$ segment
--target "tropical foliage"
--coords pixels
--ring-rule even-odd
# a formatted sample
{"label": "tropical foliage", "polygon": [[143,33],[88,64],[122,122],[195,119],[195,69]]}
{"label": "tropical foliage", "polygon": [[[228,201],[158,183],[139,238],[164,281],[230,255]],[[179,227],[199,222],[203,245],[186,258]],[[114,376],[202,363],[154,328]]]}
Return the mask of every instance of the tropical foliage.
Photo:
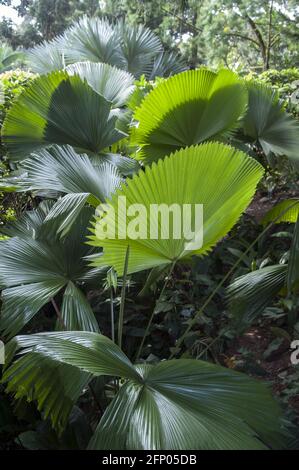
{"label": "tropical foliage", "polygon": [[[295,195],[272,207],[261,219],[250,242],[242,232],[242,224],[246,224],[246,212],[256,193],[267,184],[273,157],[295,173],[298,164],[299,124],[272,88],[253,80],[245,80],[228,69],[212,71],[205,67],[188,70],[174,54],[163,50],[162,42],[147,27],[85,16],[59,36],[30,50],[28,56],[32,69],[39,73],[21,92],[6,111],[2,132],[7,170],[0,182],[1,192],[27,198],[19,215],[0,228],[0,276],[1,300],[0,335],[5,341],[6,361],[1,382],[6,394],[19,402],[33,402],[43,419],[53,427],[57,442],[65,442],[74,411],[82,422],[88,418],[77,407],[88,394],[92,409],[84,444],[76,446],[91,449],[281,449],[288,445],[289,423],[269,386],[247,373],[236,371],[224,355],[213,355],[213,344],[220,339],[232,339],[258,321],[273,299],[280,295],[290,308],[289,325],[294,330],[298,321],[295,310],[299,281],[299,234],[298,199]],[[158,218],[154,224],[155,238],[151,232],[151,207],[164,205],[168,207],[192,205],[190,217],[195,217],[195,205],[203,205],[202,231],[174,233],[173,218],[168,233]],[[289,245],[277,260],[264,253],[261,260],[255,251],[268,233],[285,222]],[[124,222],[119,206],[120,198],[126,198],[128,206],[142,205],[145,216],[142,220],[135,212]],[[223,267],[214,285],[206,268],[218,258]],[[194,309],[191,288],[176,285],[193,283],[201,290]],[[217,295],[226,297],[226,308],[218,300],[213,317],[211,313]],[[140,304],[140,298],[149,293],[151,310]],[[100,237],[106,226],[114,226],[114,236]],[[118,229],[134,227],[135,237]],[[217,337],[206,337],[207,327],[213,335],[220,321]],[[114,211],[98,212],[102,203]],[[241,233],[238,246],[228,246]],[[184,222],[184,213],[180,213],[180,227]],[[25,434],[19,438],[25,443],[29,436]],[[31,446],[43,447],[40,440]],[[228,261],[220,260],[229,254]]]}

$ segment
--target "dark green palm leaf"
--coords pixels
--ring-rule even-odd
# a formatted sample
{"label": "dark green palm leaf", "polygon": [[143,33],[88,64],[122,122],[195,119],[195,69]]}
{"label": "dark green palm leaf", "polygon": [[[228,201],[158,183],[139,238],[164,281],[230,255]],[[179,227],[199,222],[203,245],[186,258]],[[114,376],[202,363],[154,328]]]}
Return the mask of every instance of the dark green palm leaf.
{"label": "dark green palm leaf", "polygon": [[48,75],[40,77],[33,82],[31,86],[24,91],[10,109],[4,122],[2,133],[3,141],[9,149],[11,159],[18,160],[26,158],[32,152],[52,144],[69,144],[81,151],[97,153],[121,139],[126,135],[115,128],[117,113],[111,111],[111,103],[93,90],[87,83],[82,81],[77,75],[71,77],[65,72],[54,72]]}
{"label": "dark green palm leaf", "polygon": [[[62,333],[48,333],[15,338],[18,346],[29,358],[34,354],[75,367],[98,376],[103,375],[119,376],[126,379],[119,392],[104,413],[89,447],[93,449],[176,449],[256,449],[279,448],[282,444],[281,413],[279,407],[272,398],[267,386],[245,375],[206,362],[193,360],[180,360],[164,361],[156,365],[139,365],[134,367],[121,350],[109,339],[96,333],[80,332],[64,332]],[[19,373],[14,375],[14,364],[5,371],[4,381],[9,381],[10,390],[17,392],[22,386]],[[26,382],[27,373],[32,374],[30,360],[23,365],[22,376]]]}
{"label": "dark green palm leaf", "polygon": [[258,141],[262,147],[266,155],[272,152],[278,155],[286,155],[291,158],[298,159],[299,133],[299,125],[285,110],[283,104],[279,99],[278,93],[271,88],[259,83],[249,82],[247,86],[249,97],[248,109],[244,121],[244,131],[245,135],[250,137],[254,141]]}

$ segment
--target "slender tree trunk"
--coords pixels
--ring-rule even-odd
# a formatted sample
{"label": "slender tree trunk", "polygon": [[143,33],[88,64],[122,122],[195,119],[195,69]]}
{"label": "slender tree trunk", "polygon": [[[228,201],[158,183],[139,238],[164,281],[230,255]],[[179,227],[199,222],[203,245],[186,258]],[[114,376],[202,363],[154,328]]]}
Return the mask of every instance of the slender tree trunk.
{"label": "slender tree trunk", "polygon": [[269,16],[268,33],[267,42],[266,53],[265,70],[268,70],[270,67],[270,59],[272,40],[272,25],[273,5],[273,0],[271,0],[269,12]]}
{"label": "slender tree trunk", "polygon": [[248,14],[246,12],[245,16],[252,30],[256,37],[261,52],[263,63],[263,67],[264,71],[266,69],[267,59],[267,50],[266,45],[261,32],[256,24]]}
{"label": "slender tree trunk", "polygon": [[195,69],[197,65],[198,61],[198,45],[196,40],[197,35],[196,28],[197,19],[198,15],[196,10],[195,9],[194,15],[192,19],[192,24],[193,28],[192,39],[191,58],[191,62],[190,67],[191,69]]}

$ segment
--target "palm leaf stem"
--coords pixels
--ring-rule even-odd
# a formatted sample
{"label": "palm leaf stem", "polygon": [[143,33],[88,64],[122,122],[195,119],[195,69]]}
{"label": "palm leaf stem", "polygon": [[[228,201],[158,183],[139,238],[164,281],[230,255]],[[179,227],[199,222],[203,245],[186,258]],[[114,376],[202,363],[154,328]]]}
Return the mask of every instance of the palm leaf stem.
{"label": "palm leaf stem", "polygon": [[59,322],[61,327],[63,330],[67,330],[67,328],[63,320],[62,315],[58,306],[54,298],[51,298],[51,302],[53,307],[55,311]]}
{"label": "palm leaf stem", "polygon": [[128,245],[126,252],[124,266],[123,279],[121,295],[120,309],[119,313],[118,332],[118,345],[121,349],[122,347],[123,324],[124,318],[125,295],[126,291],[126,284],[128,267],[129,257],[130,245]]}
{"label": "palm leaf stem", "polygon": [[171,277],[174,267],[176,263],[176,259],[171,265],[167,277],[166,275],[165,281],[159,296],[155,304],[155,307],[152,312],[151,316],[149,320],[144,334],[136,356],[135,362],[137,362],[141,354],[144,344],[146,338],[148,334],[154,318],[156,311],[157,306],[160,302],[162,299],[164,292]]}

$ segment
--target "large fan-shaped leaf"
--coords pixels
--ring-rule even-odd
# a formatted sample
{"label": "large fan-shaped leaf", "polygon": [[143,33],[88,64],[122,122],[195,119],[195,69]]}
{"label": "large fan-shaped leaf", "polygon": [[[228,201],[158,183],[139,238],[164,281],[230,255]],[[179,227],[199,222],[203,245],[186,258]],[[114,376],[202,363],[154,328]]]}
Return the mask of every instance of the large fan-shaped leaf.
{"label": "large fan-shaped leaf", "polygon": [[154,56],[158,54],[162,51],[162,45],[158,37],[149,29],[141,25],[126,25],[122,20],[117,24],[116,28],[121,38],[121,49],[125,64],[124,68],[138,78],[143,74],[150,71],[153,68],[151,63]]}
{"label": "large fan-shaped leaf", "polygon": [[[106,411],[90,444],[91,449],[171,449],[175,450],[198,449],[264,449],[269,445],[280,446],[279,418],[280,412],[277,404],[272,400],[269,392],[265,386],[244,375],[205,362],[192,360],[174,360],[162,362],[155,366],[144,365],[136,367],[145,382],[143,386],[127,383]],[[126,409],[122,410],[125,402],[127,404]],[[271,423],[266,416],[271,416]]]}
{"label": "large fan-shaped leaf", "polygon": [[82,80],[86,79],[87,83],[99,94],[103,96],[108,101],[112,102],[115,107],[119,107],[124,106],[130,95],[134,89],[134,77],[125,71],[104,63],[80,62],[68,66],[66,69],[69,75],[79,75]]}
{"label": "large fan-shaped leaf", "polygon": [[124,133],[116,130],[115,125],[117,114],[111,112],[111,103],[93,90],[87,83],[82,81],[78,75],[70,76],[65,72],[54,72],[48,75],[40,77],[34,81],[30,87],[25,90],[11,108],[4,122],[2,133],[3,141],[7,146],[12,158],[16,160],[28,157],[31,152],[51,144],[69,144],[81,151],[99,152],[124,137]]}
{"label": "large fan-shaped leaf", "polygon": [[298,148],[299,146],[299,125],[285,110],[283,104],[279,99],[277,92],[270,88],[262,84],[248,82],[247,86],[249,97],[248,109],[244,121],[244,131],[245,135],[250,136],[254,141],[258,141],[261,145],[266,155],[272,152],[278,155],[286,155],[292,158],[299,158]]}
{"label": "large fan-shaped leaf", "polygon": [[137,128],[132,130],[132,144],[140,146],[140,150],[137,154],[137,158],[153,161],[170,153],[182,147],[190,146],[232,131],[236,127],[239,117],[244,113],[247,102],[247,93],[245,87],[234,73],[227,70],[221,70],[218,74],[202,68],[198,70],[187,71],[169,78],[152,90],[144,99],[135,114],[135,118],[139,123]]}
{"label": "large fan-shaped leaf", "polygon": [[261,221],[261,223],[266,225],[271,222],[279,223],[283,222],[296,223],[299,215],[299,199],[287,199],[277,204],[265,214]]}
{"label": "large fan-shaped leaf", "polygon": [[27,52],[26,55],[30,68],[35,72],[39,74],[46,74],[50,72],[59,70],[63,70],[65,66],[64,60],[64,56],[59,45],[58,41],[55,40],[50,42],[44,42],[36,46]]}
{"label": "large fan-shaped leaf", "polygon": [[[265,449],[270,446],[275,448],[281,446],[281,415],[279,407],[271,397],[268,387],[242,374],[205,362],[193,360],[180,360],[164,361],[155,366],[141,365],[134,367],[122,352],[111,340],[95,333],[80,332],[48,333],[16,338],[19,348],[30,357],[34,355],[71,365],[96,375],[116,375],[127,379],[117,395],[105,412],[90,444],[92,449],[221,449]],[[19,363],[24,377],[27,370],[32,374],[30,360],[21,368],[21,359],[6,370],[4,380],[9,382],[10,389],[17,391],[22,387],[22,382],[14,372]],[[66,387],[69,383],[69,377],[66,377]]]}
{"label": "large fan-shaped leaf", "polygon": [[[65,286],[71,281],[76,283],[81,281],[89,270],[86,262],[82,258],[90,254],[90,249],[85,245],[86,228],[92,212],[87,208],[82,212],[77,223],[64,239],[58,239],[44,223],[48,211],[42,208],[35,216],[30,213],[24,216],[20,223],[12,224],[9,233],[14,236],[14,229],[17,236],[1,241],[0,262],[0,287],[4,289],[2,293],[3,304],[0,319],[0,331],[6,336],[10,337],[19,332],[28,321]],[[65,326],[70,329],[76,325],[76,329],[80,328],[95,331],[99,330],[97,324],[83,294],[74,288],[72,292],[73,298],[70,298],[71,293],[70,289],[66,289],[64,303],[73,306],[72,310],[69,314],[64,316]],[[49,204],[46,209],[50,210],[51,206]],[[29,222],[33,224],[32,229]]]}
{"label": "large fan-shaped leaf", "polygon": [[110,196],[120,185],[121,181],[121,177],[116,167],[106,162],[96,164],[92,164],[89,157],[84,154],[79,155],[69,146],[58,147],[53,145],[52,149],[35,152],[23,163],[22,167],[26,173],[26,177],[23,178],[24,186],[31,190],[38,190],[47,189],[69,194],[78,193],[86,193],[94,196],[92,201],[96,205]]}
{"label": "large fan-shaped leaf", "polygon": [[[66,331],[67,332],[41,333],[30,335],[19,336],[13,339],[6,347],[6,352],[9,362],[16,349],[22,349],[21,353],[35,352],[56,361],[77,367],[96,376],[107,375],[124,377],[141,383],[142,379],[128,358],[113,341],[106,337],[97,333],[78,331],[74,332]],[[9,372],[9,368],[4,379],[5,381]]]}
{"label": "large fan-shaped leaf", "polygon": [[71,63],[83,61],[87,61],[107,63],[123,68],[124,60],[120,47],[121,39],[118,32],[113,24],[104,19],[83,17],[66,31],[61,43],[68,61]]}
{"label": "large fan-shaped leaf", "polygon": [[239,277],[228,287],[227,292],[229,307],[239,327],[245,329],[257,318],[261,316],[264,310],[283,287],[286,283],[287,269],[287,265],[275,265],[262,268]]}
{"label": "large fan-shaped leaf", "polygon": [[[108,215],[103,219],[98,219],[95,230],[95,235],[91,237],[91,244],[103,247],[103,256],[94,261],[94,265],[105,266],[113,266],[120,276],[122,274],[127,246],[130,245],[128,272],[134,272],[160,265],[167,264],[190,256],[194,254],[204,254],[222,238],[232,227],[236,222],[249,203],[254,193],[256,185],[263,174],[263,170],[260,164],[243,153],[223,144],[209,143],[179,151],[140,172],[112,196],[110,203],[115,212],[115,219],[112,211],[108,211]],[[169,235],[163,232],[159,221],[157,239],[151,238],[151,206],[153,205],[167,204],[169,208],[172,204],[177,204],[181,210],[184,204],[191,204],[192,216],[194,221],[195,204],[203,204],[203,246],[199,249],[189,249],[187,238],[182,234],[178,237],[174,234],[170,223]],[[125,196],[127,206],[137,203],[144,206],[146,220],[142,221],[143,236],[134,240],[125,234],[119,234],[119,225],[124,222],[122,214],[119,224],[118,217],[119,210],[118,206],[119,196]],[[115,223],[115,238],[97,239],[97,232],[105,223]],[[179,217],[183,217],[182,209]],[[126,222],[133,220],[128,217]],[[184,220],[181,219],[181,228]]]}

